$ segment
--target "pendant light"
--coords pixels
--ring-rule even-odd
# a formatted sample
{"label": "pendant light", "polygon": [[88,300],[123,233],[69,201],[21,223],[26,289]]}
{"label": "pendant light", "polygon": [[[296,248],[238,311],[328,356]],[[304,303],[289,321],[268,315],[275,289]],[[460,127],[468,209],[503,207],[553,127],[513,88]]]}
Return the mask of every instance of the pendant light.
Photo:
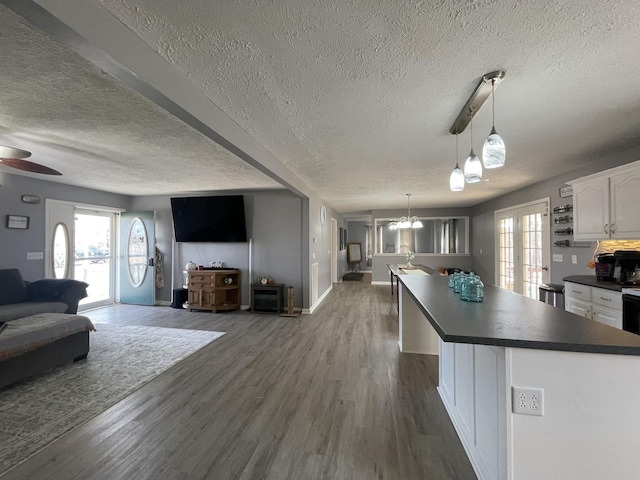
{"label": "pendant light", "polygon": [[492,80],[492,129],[487,139],[485,140],[483,148],[483,160],[482,162],[485,168],[489,169],[502,167],[505,163],[506,153],[506,148],[503,140],[499,134],[495,131],[495,100],[494,96],[495,92],[495,77]]}
{"label": "pendant light", "polygon": [[458,161],[459,156],[458,153],[458,134],[456,131],[456,165],[450,176],[450,189],[452,192],[463,191],[464,189],[465,179],[463,171],[459,168]]}
{"label": "pendant light", "polygon": [[397,228],[405,229],[410,228],[416,229],[417,228],[422,228],[423,226],[422,222],[415,216],[411,216],[410,207],[410,198],[411,194],[407,194],[408,210],[408,215],[401,218],[397,225]]}
{"label": "pendant light", "polygon": [[471,150],[468,158],[466,159],[464,167],[464,175],[466,183],[477,183],[481,181],[482,177],[482,164],[477,156],[473,150],[473,135],[472,120],[470,121],[471,143]]}

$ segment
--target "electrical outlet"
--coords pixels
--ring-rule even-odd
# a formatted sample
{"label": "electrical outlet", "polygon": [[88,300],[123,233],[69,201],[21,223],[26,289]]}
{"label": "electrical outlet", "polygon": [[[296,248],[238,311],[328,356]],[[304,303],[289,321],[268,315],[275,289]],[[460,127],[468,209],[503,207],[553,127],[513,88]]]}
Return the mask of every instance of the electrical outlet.
{"label": "electrical outlet", "polygon": [[553,254],[553,261],[556,262],[563,262],[563,255],[561,254]]}
{"label": "electrical outlet", "polygon": [[542,388],[520,387],[512,386],[512,412],[516,414],[521,414],[537,416],[544,416],[544,391]]}
{"label": "electrical outlet", "polygon": [[573,255],[572,254],[571,259],[572,264],[577,264],[577,255]]}
{"label": "electrical outlet", "polygon": [[42,259],[44,258],[43,253],[44,252],[28,252],[27,255],[27,260],[37,260]]}

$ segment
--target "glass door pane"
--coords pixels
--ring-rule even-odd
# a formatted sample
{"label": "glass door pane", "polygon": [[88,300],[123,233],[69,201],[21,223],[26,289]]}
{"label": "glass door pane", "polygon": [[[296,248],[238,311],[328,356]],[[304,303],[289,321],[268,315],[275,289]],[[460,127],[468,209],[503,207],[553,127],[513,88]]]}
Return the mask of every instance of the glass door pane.
{"label": "glass door pane", "polygon": [[498,286],[505,289],[513,291],[515,287],[515,273],[514,250],[514,217],[498,218],[498,244],[499,254],[498,263],[499,267],[498,276]]}
{"label": "glass door pane", "polygon": [[94,306],[113,302],[113,280],[112,241],[113,213],[87,212],[77,210],[75,216],[75,248],[74,255],[75,259],[74,278],[90,284],[87,290],[88,296],[80,301],[80,305],[86,308],[89,305]]}
{"label": "glass door pane", "polygon": [[521,216],[523,245],[522,256],[523,262],[522,266],[523,270],[523,278],[522,293],[531,298],[538,299],[538,288],[543,282],[543,249],[542,238],[543,220],[541,212]]}

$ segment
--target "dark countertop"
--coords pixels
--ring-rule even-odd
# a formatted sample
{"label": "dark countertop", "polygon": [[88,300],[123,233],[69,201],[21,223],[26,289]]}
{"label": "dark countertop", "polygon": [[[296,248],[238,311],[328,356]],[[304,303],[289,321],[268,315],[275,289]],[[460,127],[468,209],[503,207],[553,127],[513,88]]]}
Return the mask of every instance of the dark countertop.
{"label": "dark countertop", "polygon": [[462,301],[448,286],[447,276],[422,276],[400,275],[398,278],[444,342],[491,345],[508,347],[609,354],[640,355],[640,336],[570,313],[547,304],[491,285],[484,285],[484,302],[476,303]]}
{"label": "dark countertop", "polygon": [[596,275],[573,275],[571,276],[567,276],[563,278],[563,281],[566,281],[585,285],[600,288],[611,290],[615,291],[620,292],[622,288],[626,288],[633,287],[633,285],[622,285],[615,282],[601,281],[597,279]]}

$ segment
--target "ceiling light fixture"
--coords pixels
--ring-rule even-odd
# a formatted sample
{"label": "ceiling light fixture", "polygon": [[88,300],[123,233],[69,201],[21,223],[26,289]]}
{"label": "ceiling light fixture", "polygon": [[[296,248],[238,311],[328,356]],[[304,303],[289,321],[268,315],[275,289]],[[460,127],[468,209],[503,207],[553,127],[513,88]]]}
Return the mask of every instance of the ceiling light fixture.
{"label": "ceiling light fixture", "polygon": [[480,182],[482,179],[482,164],[477,156],[473,150],[473,136],[472,121],[470,122],[471,142],[471,150],[468,158],[466,159],[464,167],[464,176],[466,183],[472,184]]}
{"label": "ceiling light fixture", "polygon": [[464,174],[458,163],[459,154],[458,149],[458,134],[456,131],[456,165],[450,176],[450,190],[454,192],[463,191],[465,182]]}
{"label": "ceiling light fixture", "polygon": [[506,148],[503,140],[500,135],[496,132],[495,125],[495,84],[496,80],[494,77],[491,82],[492,84],[492,128],[490,134],[484,142],[482,160],[485,168],[489,169],[502,167],[505,163],[506,155]]}
{"label": "ceiling light fixture", "polygon": [[462,133],[473,117],[503,80],[505,75],[504,71],[498,70],[484,75],[475,89],[461,110],[453,124],[449,130],[451,134]]}
{"label": "ceiling light fixture", "polygon": [[411,216],[410,207],[410,198],[411,194],[407,194],[408,210],[408,216],[403,216],[397,224],[397,228],[405,229],[410,228],[422,228],[423,226],[422,222],[415,216]]}

